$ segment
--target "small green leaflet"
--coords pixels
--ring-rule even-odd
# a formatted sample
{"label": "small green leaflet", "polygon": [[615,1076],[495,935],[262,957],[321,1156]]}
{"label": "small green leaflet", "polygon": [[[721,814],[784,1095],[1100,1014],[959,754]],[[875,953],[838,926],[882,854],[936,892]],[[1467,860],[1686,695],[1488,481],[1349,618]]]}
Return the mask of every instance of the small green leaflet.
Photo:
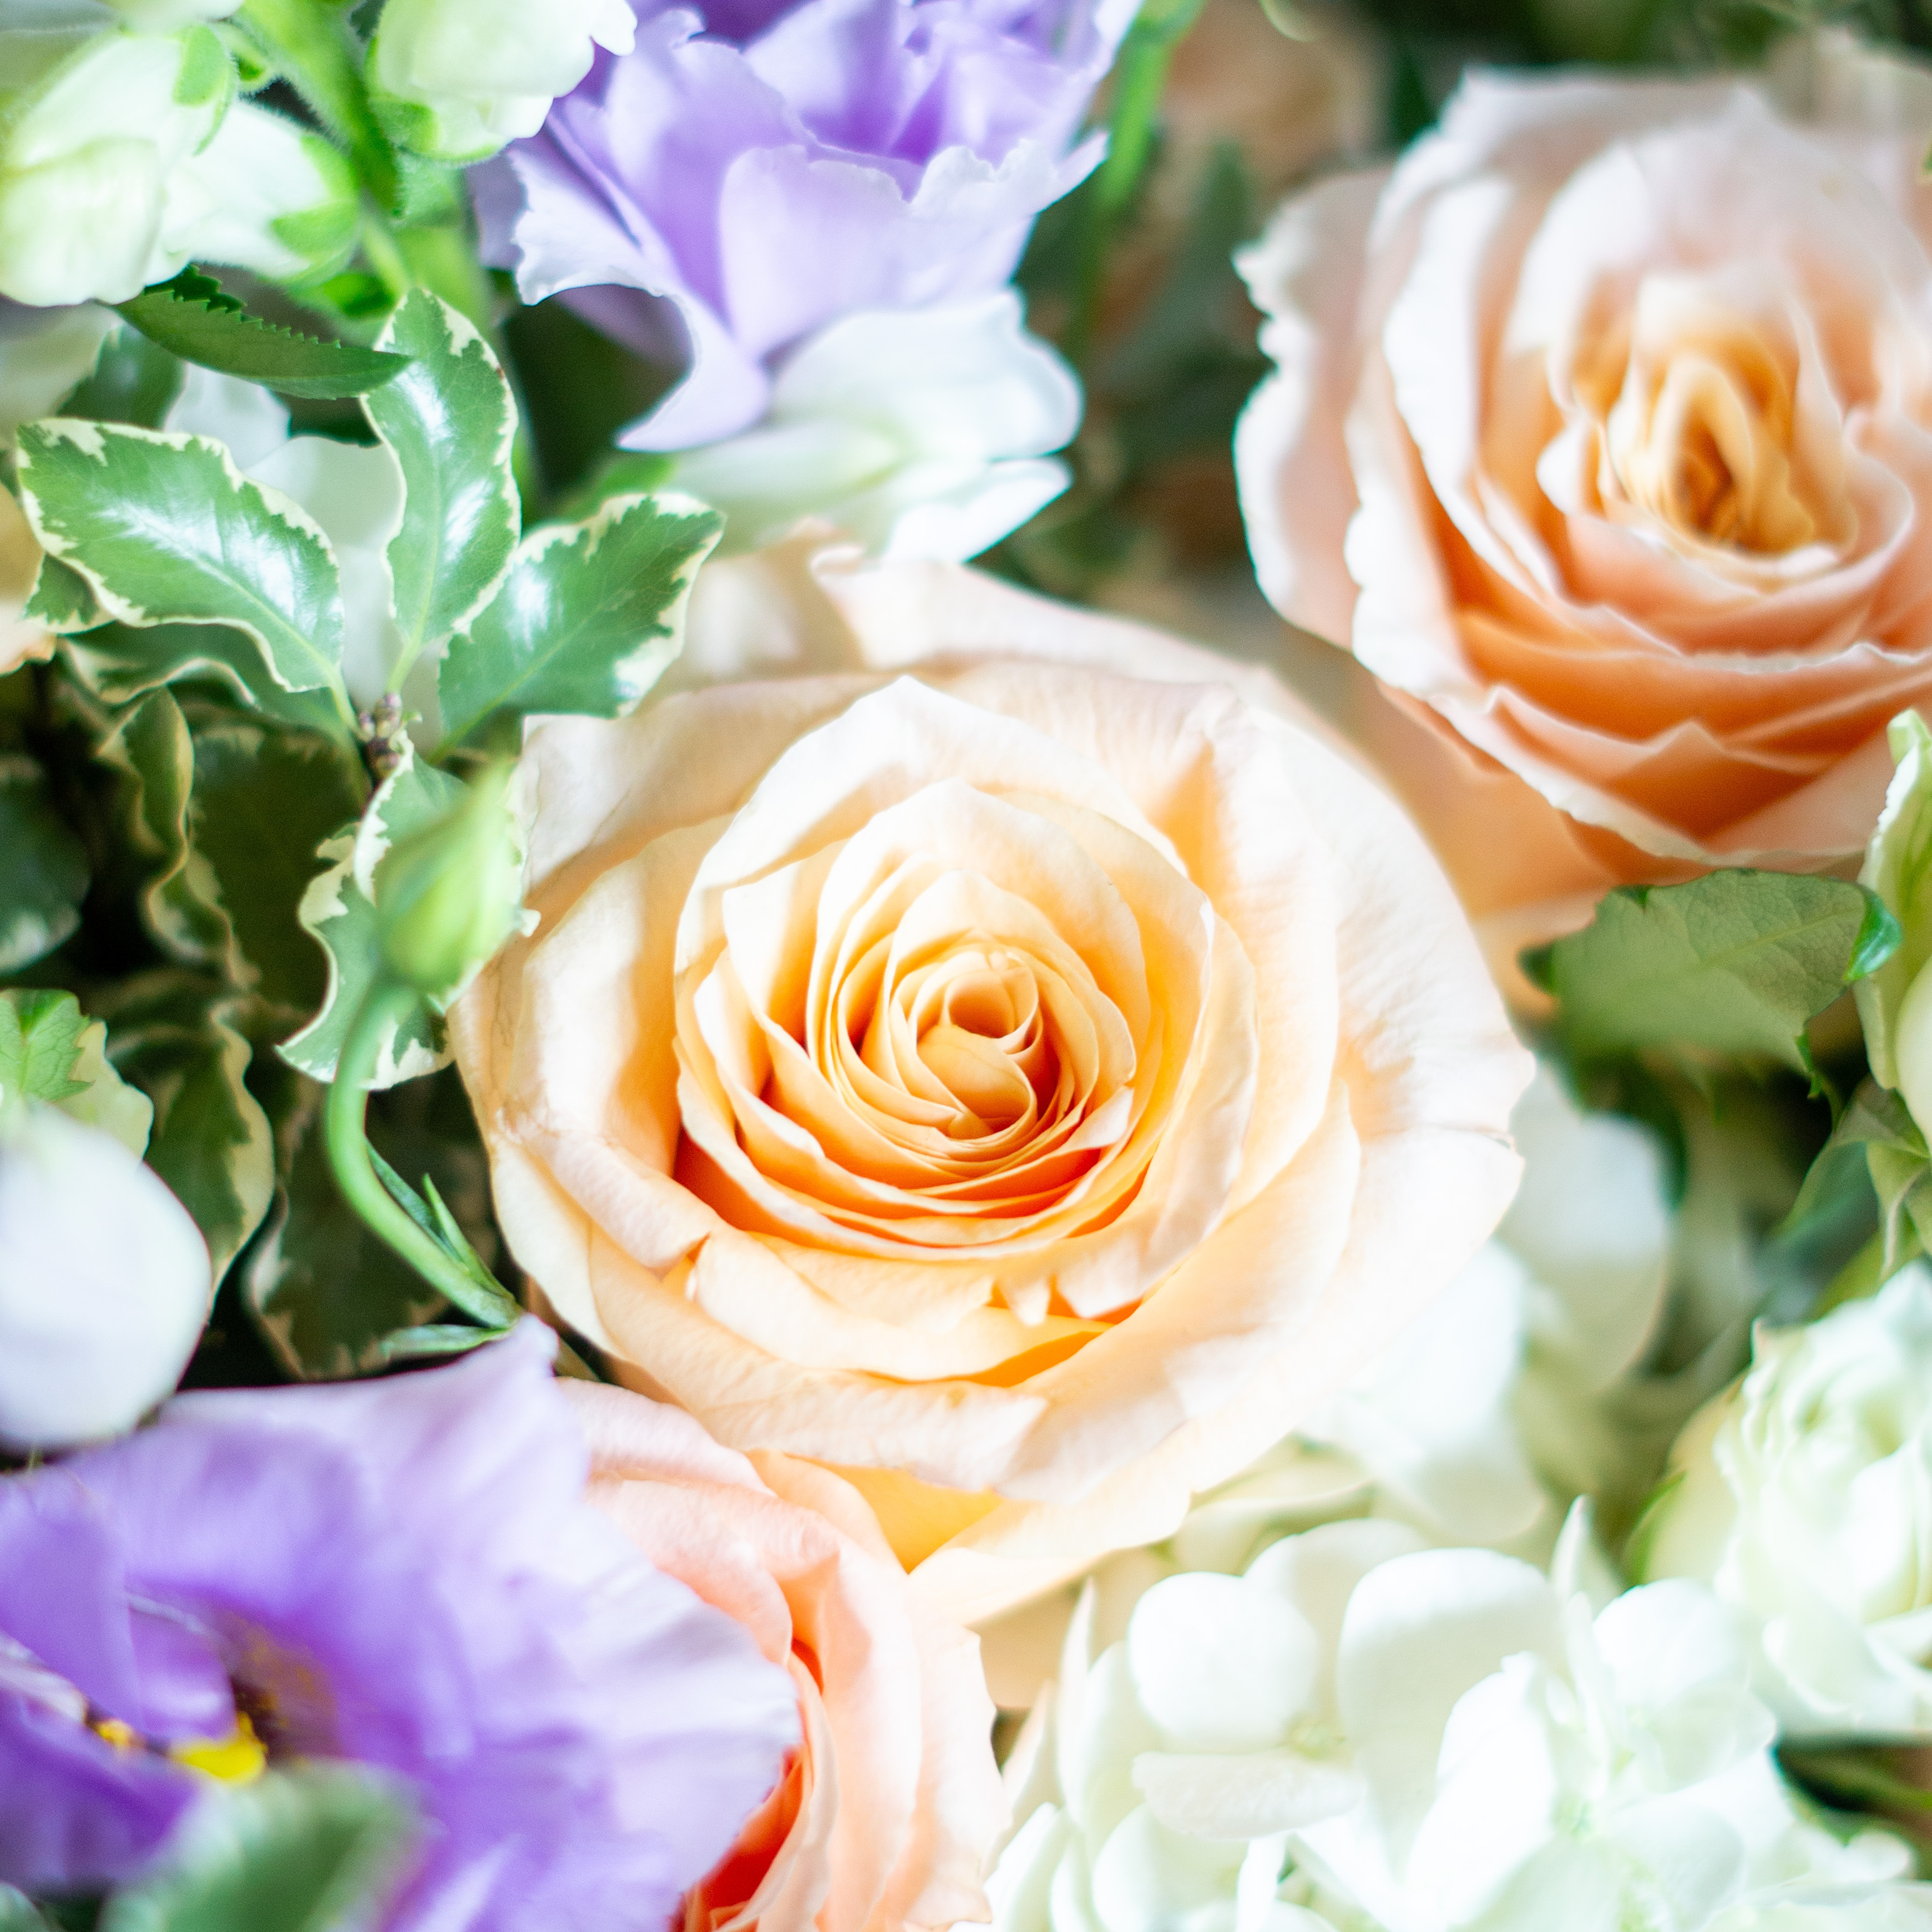
{"label": "small green leaflet", "polygon": [[10,991],[0,992],[0,1100],[11,1100],[22,1096],[55,1103],[86,1093],[87,1084],[72,1078],[80,1049],[80,1035],[88,1023],[73,994],[56,991]]}
{"label": "small green leaflet", "polygon": [[1718,872],[1681,886],[1618,888],[1600,901],[1591,927],[1524,956],[1526,973],[1559,1001],[1558,1026],[1572,1058],[1583,1061],[1652,1047],[1685,1048],[1722,1054],[1766,1054],[1799,1071],[1806,1070],[1805,1026],[1849,985],[1885,961],[1898,943],[1898,926],[1876,896],[1862,886],[1829,878],[1744,869]]}
{"label": "small green leaflet", "polygon": [[50,1923],[26,1896],[10,1886],[0,1886],[0,1932],[54,1932]]}
{"label": "small green leaflet", "polygon": [[378,1906],[399,1875],[416,1826],[412,1808],[400,1788],[356,1766],[314,1762],[271,1772],[250,1784],[212,1786],[160,1874],[111,1898],[100,1921],[100,1932],[333,1932],[376,1922]]}
{"label": "small green leaflet", "polygon": [[1924,1135],[1899,1094],[1868,1078],[1860,1084],[1811,1168],[1785,1225],[1798,1227],[1823,1210],[1834,1190],[1843,1185],[1846,1166],[1862,1153],[1878,1202],[1883,1244],[1883,1274],[1889,1274],[1903,1262],[1908,1229],[1928,1250],[1932,1250],[1932,1159]]}
{"label": "small green leaflet", "polygon": [[206,439],[57,418],[24,427],[20,433],[19,468],[23,506],[44,547],[85,578],[109,615],[138,627],[166,620],[236,626],[257,643],[268,674],[286,692],[328,689],[350,716],[338,672],[344,618],[336,559],[325,534],[296,504],[242,476],[223,446]]}
{"label": "small green leaflet", "polygon": [[121,1076],[147,1094],[155,1108],[147,1160],[190,1210],[208,1244],[218,1282],[261,1223],[274,1192],[274,1150],[268,1118],[244,1084],[250,1048],[235,1026],[239,1003],[226,988],[186,972],[164,968],[118,984],[100,998],[101,1016],[109,1024],[111,1060]]}
{"label": "small green leaflet", "polygon": [[1913,980],[1932,955],[1932,730],[1912,711],[1893,719],[1888,734],[1896,766],[1860,877],[1862,883],[1875,891],[1899,920],[1904,938],[1898,950],[1858,986],[1856,995],[1872,1074],[1887,1088],[1898,1084],[1892,1036],[1898,1011]]}
{"label": "small green leaflet", "polygon": [[690,498],[670,495],[614,497],[584,524],[543,527],[523,540],[498,593],[470,628],[453,640],[440,668],[438,692],[448,750],[491,736],[531,713],[574,713],[604,718],[622,715],[640,700],[680,649],[684,613],[692,579],[721,532],[723,520]]}
{"label": "small green leaflet", "polygon": [[[346,826],[317,850],[326,868],[313,881],[302,902],[299,918],[328,954],[328,980],[322,1004],[312,1021],[278,1049],[286,1063],[321,1082],[332,1081],[340,1050],[377,968],[376,918],[368,886],[376,864],[392,842],[437,820],[464,798],[462,782],[417,758],[404,738],[405,760],[373,796],[359,823]],[[380,1089],[431,1072],[446,1061],[448,1050],[442,1022],[421,1006],[382,1048],[372,1088]]]}
{"label": "small green leaflet", "polygon": [[480,332],[429,291],[416,290],[401,303],[380,339],[415,358],[401,377],[367,398],[364,406],[373,424],[397,455],[407,493],[403,525],[388,548],[400,653],[390,688],[395,688],[421,652],[436,650],[487,603],[508,566],[520,528],[520,501],[510,462],[517,416],[507,381]]}
{"label": "small green leaflet", "polygon": [[0,974],[14,974],[58,947],[76,931],[91,878],[86,850],[54,807],[45,773],[35,760],[23,754],[0,754]]}
{"label": "small green leaflet", "polygon": [[361,396],[395,378],[406,365],[406,357],[355,345],[321,340],[248,314],[243,306],[210,278],[189,268],[172,281],[153,286],[116,308],[124,319],[149,339],[182,359],[271,387],[300,398],[323,400]]}
{"label": "small green leaflet", "polygon": [[225,916],[229,941],[223,964],[229,981],[266,1004],[273,1025],[295,1024],[314,1012],[327,991],[327,962],[297,915],[313,876],[316,848],[359,803],[359,772],[334,746],[316,737],[240,722],[197,730],[194,740],[194,780],[189,814],[194,856],[213,899]]}

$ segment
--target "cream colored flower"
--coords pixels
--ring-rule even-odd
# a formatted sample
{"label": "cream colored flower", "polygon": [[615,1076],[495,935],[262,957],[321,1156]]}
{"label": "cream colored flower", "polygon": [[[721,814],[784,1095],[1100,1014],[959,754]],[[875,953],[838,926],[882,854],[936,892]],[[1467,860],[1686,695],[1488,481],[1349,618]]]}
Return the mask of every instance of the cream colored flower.
{"label": "cream colored flower", "polygon": [[1807,71],[1804,125],[1762,92],[1730,84],[1482,75],[1466,81],[1440,124],[1393,168],[1334,177],[1288,202],[1244,262],[1280,372],[1252,400],[1237,438],[1243,502],[1263,587],[1286,616],[1351,650],[1396,700],[1363,698],[1362,727],[1413,793],[1473,910],[1501,914],[1540,903],[1543,929],[1577,922],[1605,885],[1728,862],[1812,868],[1859,849],[1885,790],[1886,720],[1932,690],[1932,200],[1918,170],[1932,120],[1932,75],[1837,47]]}
{"label": "cream colored flower", "polygon": [[558,719],[531,734],[532,939],[513,943],[452,1011],[456,1049],[492,1155],[498,1206],[516,1255],[562,1316],[735,1448],[776,1448],[837,1467],[867,1494],[902,1558],[962,1620],[992,1612],[1178,1523],[1192,1492],[1226,1478],[1333,1389],[1430,1298],[1493,1225],[1515,1183],[1507,1115],[1528,1072],[1448,889],[1411,830],[1375,788],[1294,718],[1286,694],[1181,646],[937,565],[792,576],[769,556],[708,570],[692,617],[698,666],[805,650],[865,670],[690,692],[614,724]]}

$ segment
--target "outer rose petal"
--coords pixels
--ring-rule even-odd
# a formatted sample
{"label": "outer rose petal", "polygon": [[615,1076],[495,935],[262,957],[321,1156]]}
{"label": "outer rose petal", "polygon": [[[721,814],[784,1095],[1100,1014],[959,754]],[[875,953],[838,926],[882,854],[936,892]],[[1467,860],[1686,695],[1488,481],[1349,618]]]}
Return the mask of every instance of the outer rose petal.
{"label": "outer rose petal", "polygon": [[[1152,632],[1030,597],[957,566],[890,564],[867,570],[801,544],[708,568],[697,586],[686,674],[847,668],[849,674],[730,686],[663,700],[616,726],[559,720],[531,739],[539,808],[531,849],[538,938],[511,946],[452,1012],[459,1055],[490,1147],[500,1208],[520,1257],[562,1316],[634,1366],[637,1384],[684,1402],[723,1439],[832,1463],[866,1496],[920,1594],[959,1622],[989,1615],[1084,1568],[1102,1553],[1168,1534],[1196,1491],[1227,1478],[1330,1393],[1446,1282],[1494,1226],[1516,1182],[1506,1121],[1530,1065],[1512,1039],[1455,899],[1412,827],[1269,676]],[[1276,1068],[1336,1054],[1328,1091],[1258,1107],[1246,1151],[1264,1149],[1214,1230],[1131,1316],[1066,1356],[975,1380],[970,1361],[931,1382],[854,1371],[853,1316],[801,1291],[815,1264],[724,1221],[668,1172],[680,1126],[667,1016],[639,1010],[670,971],[670,927],[699,858],[780,751],[899,668],[1099,761],[1180,848],[1249,946],[1286,958],[1265,904],[1247,906],[1239,878],[1279,830],[1228,817],[1251,772],[1285,772],[1334,880],[1334,910],[1300,908],[1330,940],[1339,1006],[1324,1012],[1309,966],[1294,967],[1280,1018],[1262,1019]],[[881,1330],[880,1346],[964,1346],[969,1322],[941,1334]],[[749,1344],[736,1328],[792,1323],[779,1353]],[[1119,674],[1177,688],[1169,706]],[[1214,857],[1216,826],[1234,830],[1226,861]],[[1306,1037],[1294,1036],[1297,987]]]}
{"label": "outer rose petal", "polygon": [[580,1384],[566,1385],[592,1446],[592,1498],[662,1569],[745,1624],[771,1659],[790,1664],[799,1682],[807,1740],[801,1758],[730,1855],[686,1904],[688,1932],[758,1927],[764,1932],[885,1932],[904,1926],[941,1928],[986,1912],[979,1870],[1006,1818],[988,1743],[993,1712],[980,1666],[977,1639],[938,1616],[910,1590],[870,1511],[854,1489],[826,1470],[775,1454],[750,1460],[712,1442],[689,1415],[627,1392]]}

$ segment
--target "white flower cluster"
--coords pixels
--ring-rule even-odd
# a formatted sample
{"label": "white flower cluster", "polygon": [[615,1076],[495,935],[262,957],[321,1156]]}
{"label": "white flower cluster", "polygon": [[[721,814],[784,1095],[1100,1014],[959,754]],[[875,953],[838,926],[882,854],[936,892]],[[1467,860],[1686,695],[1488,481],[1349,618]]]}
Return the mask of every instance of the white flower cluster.
{"label": "white flower cluster", "polygon": [[[1203,1498],[1169,1544],[1103,1564],[1071,1611],[1039,1605],[986,1633],[995,1692],[1021,1702],[1052,1670],[1006,1762],[1015,1821],[992,1881],[1001,1932],[1874,1932],[1932,1928],[1932,1887],[1916,1884],[1907,1846],[1882,1828],[1840,1834],[1783,1779],[1772,1748],[1780,1736],[1883,1739],[1932,1733],[1932,1271],[1921,1265],[1808,1327],[1758,1330],[1750,1372],[1726,1390],[1710,1386],[1762,1286],[1748,1282],[1736,1176],[1692,1148],[1700,1185],[1673,1211],[1658,1149],[1629,1122],[1578,1112],[1546,1071],[1516,1116],[1525,1184],[1498,1234],[1452,1292],[1318,1420],[1235,1483]],[[1630,1543],[1642,1580],[1626,1588],[1595,1538],[1592,1496],[1632,1520],[1681,1427],[1671,1468]],[[1056,1666],[1041,1650],[1064,1628]]]}

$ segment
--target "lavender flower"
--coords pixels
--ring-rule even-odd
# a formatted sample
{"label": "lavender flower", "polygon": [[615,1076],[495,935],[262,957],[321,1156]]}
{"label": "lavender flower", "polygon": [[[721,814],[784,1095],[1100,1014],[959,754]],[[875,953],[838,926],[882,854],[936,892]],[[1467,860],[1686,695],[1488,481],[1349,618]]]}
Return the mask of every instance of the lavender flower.
{"label": "lavender flower", "polygon": [[704,0],[703,10],[632,0],[639,19],[634,49],[623,57],[601,52],[585,81],[556,104],[538,135],[514,144],[472,176],[489,256],[515,269],[526,301],[569,290],[572,306],[616,338],[649,355],[685,354],[689,372],[664,403],[622,439],[635,448],[683,448],[739,433],[765,413],[773,358],[836,318],[862,310],[914,309],[994,290],[1011,276],[1034,216],[1080,181],[1100,158],[1100,139],[1072,144],[1087,104],[1134,10],[1136,0]]}
{"label": "lavender flower", "polygon": [[728,1847],[796,1740],[796,1694],[736,1624],[645,1564],[582,1500],[587,1456],[574,1422],[549,1379],[549,1334],[530,1322],[458,1366],[391,1381],[321,1389],[208,1393],[178,1398],[153,1427],[106,1448],[0,1483],[0,1880],[32,1892],[92,1888],[128,1878],[157,1858],[208,1783],[194,1763],[225,1740],[230,1766],[257,1739],[268,1760],[341,1759],[380,1767],[412,1784],[426,1826],[386,1928],[652,1928]]}

